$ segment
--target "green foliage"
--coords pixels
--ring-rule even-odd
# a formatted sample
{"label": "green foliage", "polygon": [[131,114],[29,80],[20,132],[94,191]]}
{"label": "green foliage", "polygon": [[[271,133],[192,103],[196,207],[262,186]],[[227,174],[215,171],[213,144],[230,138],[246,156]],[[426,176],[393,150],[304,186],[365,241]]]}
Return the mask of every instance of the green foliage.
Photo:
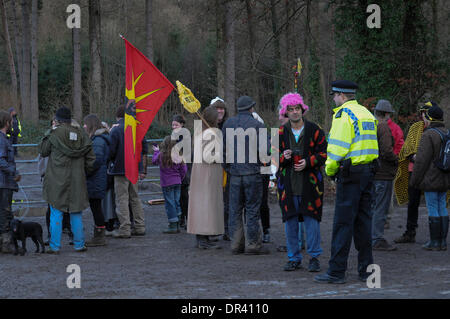
{"label": "green foliage", "polygon": [[170,135],[172,131],[170,127],[168,126],[161,125],[158,121],[154,120],[151,125],[146,135],[147,140],[148,139],[161,139],[168,135]]}
{"label": "green foliage", "polygon": [[72,52],[70,42],[63,46],[57,46],[49,42],[42,50],[39,55],[39,78],[38,82],[39,96],[40,114],[51,114],[62,104],[67,104],[70,100],[72,68]]}
{"label": "green foliage", "polygon": [[[433,76],[442,68],[448,67],[448,62],[431,57],[436,53],[427,49],[432,38],[430,25],[423,12],[421,0],[404,1],[396,0],[382,0],[375,2],[381,7],[381,29],[368,29],[366,21],[369,15],[366,11],[369,1],[360,0],[354,1],[334,1],[337,5],[335,18],[336,30],[336,44],[345,54],[336,63],[337,78],[355,81],[359,85],[358,98],[364,101],[369,99],[375,101],[382,98],[390,100],[399,114],[406,115],[416,111],[417,103],[426,92],[433,90],[438,83]],[[439,81],[446,80],[440,76]]]}
{"label": "green foliage", "polygon": [[40,120],[37,125],[27,121],[20,119],[22,128],[21,134],[22,138],[19,138],[19,144],[38,144],[41,140],[45,133],[50,127],[50,121],[44,120]]}
{"label": "green foliage", "polygon": [[320,74],[319,61],[313,49],[314,48],[310,48],[310,57],[308,62],[307,60],[309,70],[308,74],[304,81],[303,87],[305,91],[307,91],[310,97],[309,101],[309,105],[311,109],[311,120],[322,125],[324,124],[324,118],[322,110],[324,110],[326,106],[323,103],[320,80]]}

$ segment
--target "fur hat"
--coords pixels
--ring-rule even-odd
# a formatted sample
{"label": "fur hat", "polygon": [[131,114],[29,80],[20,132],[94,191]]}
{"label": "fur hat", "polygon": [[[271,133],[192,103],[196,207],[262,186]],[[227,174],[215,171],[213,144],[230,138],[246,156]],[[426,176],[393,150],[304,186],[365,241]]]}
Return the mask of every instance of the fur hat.
{"label": "fur hat", "polygon": [[280,102],[281,108],[279,111],[279,115],[281,116],[285,116],[287,112],[287,107],[290,106],[296,105],[300,105],[302,109],[304,115],[309,109],[309,107],[305,104],[301,95],[297,93],[288,93],[281,98]]}

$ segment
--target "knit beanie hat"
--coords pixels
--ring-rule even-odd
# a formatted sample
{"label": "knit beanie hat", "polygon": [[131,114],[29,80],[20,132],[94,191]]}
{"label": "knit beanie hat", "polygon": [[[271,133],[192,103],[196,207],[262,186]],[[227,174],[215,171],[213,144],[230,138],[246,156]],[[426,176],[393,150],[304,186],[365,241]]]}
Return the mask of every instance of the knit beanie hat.
{"label": "knit beanie hat", "polygon": [[426,111],[425,116],[425,118],[429,120],[430,121],[443,121],[443,116],[444,114],[442,109],[436,104],[434,105]]}
{"label": "knit beanie hat", "polygon": [[55,117],[57,121],[62,122],[71,122],[71,110],[64,106],[62,107],[60,107],[56,112]]}

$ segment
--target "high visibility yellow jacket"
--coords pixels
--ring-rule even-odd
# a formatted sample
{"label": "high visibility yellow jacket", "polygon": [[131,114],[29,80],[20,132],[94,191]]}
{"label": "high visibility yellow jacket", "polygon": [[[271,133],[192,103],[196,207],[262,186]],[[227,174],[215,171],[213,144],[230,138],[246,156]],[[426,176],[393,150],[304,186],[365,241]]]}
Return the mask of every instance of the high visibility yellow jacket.
{"label": "high visibility yellow jacket", "polygon": [[[17,126],[18,132],[17,136],[22,138],[21,133],[22,130],[21,123],[18,117],[16,117],[17,121]],[[13,122],[13,127],[11,128],[11,132],[14,132],[14,126],[15,126]],[[10,134],[7,134],[8,139],[10,136]]]}
{"label": "high visibility yellow jacket", "polygon": [[331,130],[330,129],[327,151],[327,159],[325,165],[325,171],[328,176],[334,176],[337,172],[342,160],[351,159],[352,165],[366,164],[371,162],[377,158],[379,153],[377,138],[377,128],[378,122],[370,111],[363,106],[359,105],[356,100],[351,100],[334,109],[334,113]]}

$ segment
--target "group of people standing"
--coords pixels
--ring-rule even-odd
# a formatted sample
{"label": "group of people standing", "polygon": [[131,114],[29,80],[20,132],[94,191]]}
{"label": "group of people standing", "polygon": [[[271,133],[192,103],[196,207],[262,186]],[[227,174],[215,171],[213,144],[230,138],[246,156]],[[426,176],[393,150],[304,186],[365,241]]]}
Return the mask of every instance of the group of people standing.
{"label": "group of people standing", "polygon": [[[224,99],[216,98],[202,112],[202,129],[193,136],[193,143],[203,145],[193,150],[193,164],[186,164],[182,155],[176,156],[173,149],[183,137],[166,136],[160,145],[153,144],[153,164],[160,166],[160,178],[168,221],[167,234],[177,234],[183,228],[196,237],[196,247],[200,249],[219,249],[218,237],[231,242],[231,254],[263,255],[271,252],[262,244],[270,241],[270,213],[268,207],[268,188],[270,174],[262,173],[262,168],[271,164],[250,159],[250,142],[246,136],[242,155],[238,153],[238,136],[228,137],[227,130],[255,130],[257,139],[257,154],[268,154],[276,150],[279,156],[275,170],[278,198],[285,227],[287,262],[282,268],[287,272],[302,268],[304,240],[306,234],[306,251],[309,256],[308,272],[321,272],[319,257],[322,253],[320,227],[322,216],[325,174],[336,182],[336,198],[328,272],[315,276],[317,282],[344,283],[352,238],[358,253],[358,278],[363,281],[368,277],[367,267],[373,263],[372,250],[396,250],[383,238],[386,219],[394,192],[400,204],[408,202],[407,230],[395,243],[415,243],[420,195],[424,191],[429,217],[430,240],[422,247],[428,250],[446,250],[449,221],[446,205],[450,181],[450,171],[440,161],[450,134],[444,124],[443,110],[434,102],[427,102],[419,109],[421,121],[412,125],[405,141],[401,129],[389,117],[395,112],[389,100],[379,100],[373,114],[354,99],[358,85],[346,80],[332,82],[331,94],[336,105],[330,132],[327,136],[321,127],[305,118],[309,108],[299,93],[288,93],[280,99],[279,116],[278,149],[271,145],[270,134],[266,134],[267,141],[262,144],[260,131],[266,128],[262,119],[256,112],[256,103],[250,96],[241,96],[237,101],[237,114],[229,119]],[[105,236],[110,234],[117,238],[146,235],[144,214],[137,189],[125,176],[124,145],[124,125],[125,105],[116,110],[117,123],[110,129],[94,114],[84,117],[83,128],[71,118],[70,110],[64,106],[57,110],[50,129],[46,132],[39,146],[40,156],[47,160],[43,175],[43,197],[48,202],[49,254],[59,254],[64,213],[69,215],[75,251],[86,251],[86,247],[106,245]],[[14,151],[6,134],[11,133],[12,119],[10,113],[0,112],[0,229],[3,252],[8,251],[8,224],[12,217],[11,208],[12,191],[17,191],[18,173],[15,168]],[[81,213],[87,206],[91,208],[95,224],[93,239],[85,243]],[[140,179],[146,176],[148,146],[143,140],[140,168]],[[171,126],[175,133],[186,125],[183,115],[174,115]],[[211,140],[220,140],[223,148],[218,156]],[[229,153],[229,145],[233,146],[234,153]]]}

